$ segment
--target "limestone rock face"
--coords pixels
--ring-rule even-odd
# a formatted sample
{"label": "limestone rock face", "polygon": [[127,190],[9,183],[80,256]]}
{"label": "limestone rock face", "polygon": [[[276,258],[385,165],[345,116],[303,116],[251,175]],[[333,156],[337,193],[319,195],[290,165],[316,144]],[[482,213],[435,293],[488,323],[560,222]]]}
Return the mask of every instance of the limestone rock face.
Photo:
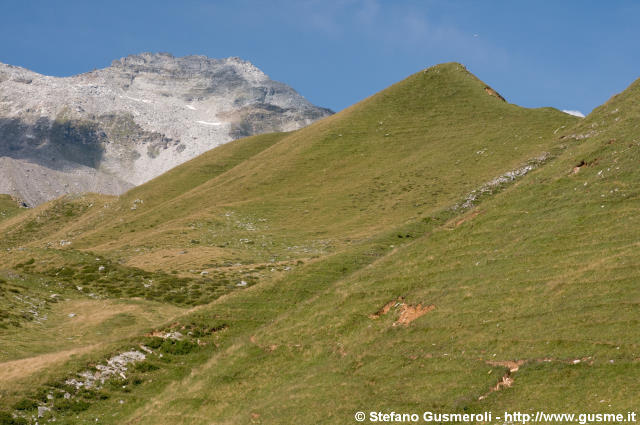
{"label": "limestone rock face", "polygon": [[169,54],[144,53],[115,60],[110,67],[67,78],[48,77],[22,68],[0,63],[0,193],[7,193],[23,199],[28,205],[35,205],[68,193],[90,191],[109,194],[118,194],[147,181],[192,158],[219,145],[241,137],[267,132],[295,130],[331,114],[330,110],[314,106],[287,85],[274,81],[253,65],[238,58],[212,59],[202,56],[173,57]]}

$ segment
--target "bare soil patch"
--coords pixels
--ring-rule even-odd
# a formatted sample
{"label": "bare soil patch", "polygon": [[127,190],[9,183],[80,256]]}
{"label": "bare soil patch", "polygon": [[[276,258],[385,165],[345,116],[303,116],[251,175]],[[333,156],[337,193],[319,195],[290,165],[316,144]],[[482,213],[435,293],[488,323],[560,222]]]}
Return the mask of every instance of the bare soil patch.
{"label": "bare soil patch", "polygon": [[390,301],[375,313],[369,316],[370,319],[375,320],[384,315],[388,314],[391,309],[394,308],[398,310],[398,319],[393,324],[393,326],[407,326],[412,322],[435,309],[435,305],[424,305],[420,303],[416,305],[410,305],[405,303],[403,297],[400,297],[396,300]]}

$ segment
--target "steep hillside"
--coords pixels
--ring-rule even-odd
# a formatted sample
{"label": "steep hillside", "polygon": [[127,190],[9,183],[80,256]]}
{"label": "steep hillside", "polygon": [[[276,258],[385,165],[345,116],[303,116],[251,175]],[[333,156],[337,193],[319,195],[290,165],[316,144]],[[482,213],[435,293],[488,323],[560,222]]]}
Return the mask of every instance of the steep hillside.
{"label": "steep hillside", "polygon": [[238,138],[266,132],[295,130],[328,115],[331,111],[314,106],[288,86],[272,80],[252,64],[238,58],[210,59],[202,56],[174,57],[168,54],[143,53],[114,61],[110,67],[67,78],[48,77],[20,68],[0,63],[0,158],[3,162],[0,184],[0,192],[19,196],[32,206],[68,193],[98,192],[108,194],[119,194],[156,176],[216,146]]}
{"label": "steep hillside", "polygon": [[[538,162],[557,144],[553,132],[578,120],[553,109],[530,110],[509,104],[487,92],[486,87],[459,64],[446,64],[425,70],[338,114],[294,133],[242,140],[213,151],[128,193],[106,207],[86,211],[83,220],[72,220],[68,227],[56,224],[50,237],[38,226],[38,247],[68,239],[74,247],[121,255],[123,249],[144,246],[145,255],[170,248],[190,248],[188,257],[207,247],[243,252],[242,256],[263,261],[276,257],[286,259],[323,253],[391,227],[453,205],[466,194],[505,172]],[[18,239],[24,245],[30,238],[23,235]],[[8,233],[22,235],[19,230],[7,229]],[[147,267],[160,267],[166,264],[161,261]]]}
{"label": "steep hillside", "polygon": [[[640,225],[637,215],[640,144],[636,141],[639,115],[637,82],[575,127],[559,134],[567,149],[540,169],[458,217],[442,221],[423,236],[390,252],[369,266],[328,277],[326,271],[340,268],[331,260],[269,287],[259,286],[252,292],[216,303],[211,309],[230,321],[230,326],[249,328],[189,378],[165,391],[130,415],[141,423],[169,422],[188,423],[204,416],[227,423],[247,422],[256,414],[263,423],[345,423],[358,411],[437,412],[563,412],[624,413],[633,411],[640,372],[637,359],[640,343],[635,328],[638,318],[638,241]],[[344,254],[343,262],[366,261],[360,253]],[[269,306],[261,309],[259,299],[270,299]],[[237,401],[231,405],[222,401],[231,395]],[[177,403],[170,400],[176,393],[182,395]],[[195,400],[208,400],[194,409]],[[323,282],[311,284],[311,276]],[[275,303],[281,311],[272,314]]]}
{"label": "steep hillside", "polygon": [[[562,411],[562,400],[585,411],[624,411],[631,406],[636,379],[634,319],[634,225],[636,143],[631,140],[640,111],[635,110],[634,86],[583,121],[550,108],[531,110],[510,104],[457,63],[430,67],[342,112],[297,131],[250,137],[221,146],[117,198],[94,195],[60,199],[0,222],[0,267],[5,268],[5,286],[43,301],[53,289],[64,295],[40,307],[54,321],[9,316],[1,362],[20,362],[22,373],[2,374],[0,390],[8,414],[34,421],[39,406],[44,419],[82,423],[348,423],[356,411],[462,412],[540,409]],[[96,318],[76,333],[68,315],[78,309],[87,318],[104,303],[115,303],[119,317]],[[86,388],[93,378],[124,359],[136,358],[123,375]],[[42,332],[40,321],[66,338],[42,347],[35,344]],[[118,340],[116,329],[126,323],[126,333]],[[616,391],[622,381],[630,393]],[[0,294],[5,305],[16,299]],[[25,341],[18,350],[11,341]]]}
{"label": "steep hillside", "polygon": [[205,417],[225,423],[259,421],[263,423],[345,423],[358,411],[471,413],[544,412],[626,413],[634,410],[640,370],[637,362],[639,341],[635,328],[638,316],[638,240],[640,225],[637,218],[640,145],[635,139],[638,131],[638,82],[629,89],[600,108],[578,125],[557,135],[566,144],[564,152],[518,182],[458,216],[421,229],[424,235],[407,243],[396,238],[393,252],[386,248],[393,238],[379,239],[367,248],[380,256],[373,262],[356,249],[341,253],[275,284],[262,286],[212,305],[210,310],[229,321],[230,329],[241,328],[227,346],[185,380],[126,413],[136,423],[191,423]]}

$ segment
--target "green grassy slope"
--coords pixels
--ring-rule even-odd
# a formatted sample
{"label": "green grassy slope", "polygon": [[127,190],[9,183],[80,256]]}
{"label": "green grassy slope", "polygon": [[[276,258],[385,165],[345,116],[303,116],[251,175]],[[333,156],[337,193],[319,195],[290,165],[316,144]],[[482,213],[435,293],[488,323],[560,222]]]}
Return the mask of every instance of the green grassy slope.
{"label": "green grassy slope", "polygon": [[[113,197],[101,195],[68,196],[45,204],[30,211],[28,218],[6,224],[4,230],[5,239],[0,244],[9,247],[24,244],[36,238],[41,243],[48,235],[50,240],[58,236],[71,223],[76,234],[79,229],[101,227],[113,219],[114,215],[122,216],[122,211],[134,212],[130,207],[139,205],[134,201],[144,196],[147,208],[154,208],[159,204],[175,197],[224,172],[278,141],[286,133],[277,133],[246,138],[234,143],[221,146],[213,152],[206,153],[172,170],[142,186],[133,189],[119,199]],[[7,218],[13,215],[7,212]],[[16,238],[6,238],[12,235]],[[112,208],[117,211],[111,213]]]}
{"label": "green grassy slope", "polygon": [[0,221],[3,221],[16,215],[21,211],[17,203],[11,196],[7,195],[0,195]]}
{"label": "green grassy slope", "polygon": [[[462,411],[546,409],[560,411],[568,405],[584,411],[620,411],[632,407],[637,380],[635,323],[637,315],[636,264],[637,148],[637,83],[582,121],[549,108],[530,110],[506,103],[485,91],[486,86],[457,64],[443,64],[417,74],[344,111],[297,132],[254,137],[227,144],[117,199],[92,195],[55,201],[1,223],[0,267],[8,269],[9,285],[34,288],[44,299],[53,283],[72,301],[127,303],[130,298],[155,310],[153,317],[132,310],[137,325],[126,327],[128,333],[75,361],[49,370],[47,378],[0,391],[8,411],[33,412],[33,404],[46,403],[46,392],[72,391],[60,383],[109,354],[146,343],[165,356],[150,355],[152,367],[133,370],[127,378],[96,392],[79,392],[48,415],[70,423],[236,423],[350,423],[356,410]],[[470,193],[508,171],[521,168],[547,151],[547,160],[528,175],[491,188],[471,209],[461,206]],[[177,348],[143,336],[150,328],[199,329]],[[20,356],[68,348],[64,345],[35,350],[34,342],[43,334],[25,323]],[[511,387],[490,391],[508,373],[507,362],[521,362]],[[80,347],[102,340],[100,333],[82,332]],[[121,322],[109,318],[94,324],[102,333]],[[175,319],[183,305],[208,303]],[[210,286],[220,283],[227,289],[209,297]],[[56,305],[47,307],[59,319],[67,311]],[[95,268],[105,263],[104,275]]]}
{"label": "green grassy slope", "polygon": [[195,158],[190,161],[175,168],[147,183],[131,190],[121,197],[121,202],[125,204],[131,203],[136,199],[145,199],[145,207],[154,207],[183,194],[224,173],[263,151],[287,136],[287,133],[271,133],[263,135],[249,137],[234,143],[228,143]]}
{"label": "green grassy slope", "polygon": [[[324,237],[344,239],[370,233],[372,227],[383,228],[450,203],[461,193],[494,176],[499,163],[505,171],[548,149],[552,130],[576,121],[553,110],[532,111],[507,104],[485,93],[484,86],[458,64],[446,64],[415,75],[343,112],[290,135],[247,161],[165,204],[161,211],[154,211],[131,218],[133,225],[156,218],[162,222],[185,217],[201,219],[203,211],[213,214],[223,211],[267,220],[272,234],[277,233],[282,240],[273,243],[286,243],[286,235],[315,239],[318,228]],[[210,243],[224,243],[224,233]]]}
{"label": "green grassy slope", "polygon": [[226,248],[231,254],[260,261],[273,258],[296,258],[329,251],[336,247],[448,206],[480,184],[549,150],[557,143],[552,131],[574,124],[578,120],[553,109],[530,110],[506,103],[484,91],[486,86],[458,64],[444,64],[425,70],[342,112],[297,132],[241,140],[222,147],[130,192],[93,219],[74,219],[68,227],[54,226],[56,239],[73,239],[75,247],[107,253],[141,245],[151,251],[173,247],[192,247],[194,241],[200,246]]}
{"label": "green grassy slope", "polygon": [[[272,286],[259,286],[210,306],[212,311],[229,317],[232,327],[244,328],[226,348],[194,372],[190,378],[170,387],[129,415],[137,423],[197,423],[206,419],[219,423],[349,423],[357,410],[472,412],[492,411],[624,413],[635,410],[640,370],[638,359],[639,340],[636,330],[639,314],[638,272],[640,224],[636,211],[640,205],[638,164],[640,144],[637,140],[640,92],[636,83],[560,137],[571,146],[550,163],[468,212],[465,216],[424,231],[426,235],[383,255],[371,265],[353,270],[335,264],[338,258],[353,263],[364,253],[346,252]],[[407,305],[434,305],[434,309],[405,327],[392,324],[400,315],[401,306],[392,306],[388,314],[374,320],[369,316],[400,296]],[[505,376],[513,380],[508,388],[490,391]],[[517,371],[509,372],[510,362],[520,364]],[[378,249],[385,251],[385,240],[378,240]]]}

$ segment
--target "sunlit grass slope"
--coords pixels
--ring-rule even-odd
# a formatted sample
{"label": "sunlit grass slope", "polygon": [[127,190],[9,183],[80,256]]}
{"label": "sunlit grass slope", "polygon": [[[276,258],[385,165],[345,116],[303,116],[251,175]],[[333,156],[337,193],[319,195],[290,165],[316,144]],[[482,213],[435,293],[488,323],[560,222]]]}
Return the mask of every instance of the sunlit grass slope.
{"label": "sunlit grass slope", "polygon": [[[446,412],[521,411],[624,413],[637,409],[636,393],[640,388],[640,339],[636,330],[640,314],[640,261],[639,174],[640,146],[638,139],[640,86],[636,83],[559,137],[568,148],[548,164],[460,217],[422,231],[424,235],[389,252],[382,239],[365,250],[382,256],[371,264],[360,251],[345,252],[292,275],[277,285],[258,286],[212,305],[212,311],[229,317],[230,327],[247,329],[184,381],[170,387],[130,415],[136,423],[351,423],[354,411],[437,411]],[[394,323],[402,317],[403,306],[434,306],[407,326]],[[366,266],[350,269],[343,264],[359,261]],[[386,315],[381,308],[394,300]]]}
{"label": "sunlit grass slope", "polygon": [[[65,225],[55,224],[52,234],[38,227],[38,243],[65,240],[73,241],[73,247],[104,252],[127,252],[127,259],[135,255],[129,248],[143,247],[151,252],[172,247],[224,247],[232,258],[251,258],[256,261],[305,257],[318,253],[332,252],[336,247],[448,206],[482,183],[543,153],[557,144],[554,131],[575,123],[576,119],[551,108],[531,110],[506,103],[486,90],[486,85],[469,73],[462,65],[451,63],[424,70],[346,110],[294,133],[260,136],[230,143],[179,167],[107,205],[95,205]],[[6,227],[8,233],[16,233],[24,245],[23,229]]]}
{"label": "sunlit grass slope", "polygon": [[19,213],[20,209],[17,203],[11,196],[7,195],[0,195],[0,221],[7,219]]}
{"label": "sunlit grass slope", "polygon": [[[296,132],[258,136],[226,144],[118,198],[90,195],[60,199],[0,222],[0,268],[6,269],[0,307],[15,303],[12,290],[35,295],[53,319],[40,327],[32,317],[9,316],[0,341],[18,341],[6,349],[6,359],[41,359],[49,353],[66,352],[75,337],[83,358],[42,365],[45,379],[0,389],[5,411],[27,417],[52,394],[55,400],[66,390],[74,397],[46,415],[71,423],[307,423],[350,423],[356,410],[432,409],[442,411],[470,411],[505,406],[527,379],[522,408],[558,399],[540,391],[547,380],[570,373],[569,385],[585,402],[590,382],[600,378],[613,388],[619,376],[633,372],[631,320],[634,312],[633,291],[632,242],[634,225],[634,141],[614,142],[631,137],[639,112],[627,105],[639,97],[625,93],[583,121],[550,108],[530,110],[507,103],[460,65],[452,63],[426,69],[346,110]],[[63,385],[65,379],[118,351],[153,343],[163,355],[114,384],[93,392],[75,392]],[[76,332],[67,312],[84,301],[110,309],[130,309]],[[509,184],[509,178],[491,188],[472,209],[462,206],[469,195],[502,175],[535,162],[541,168]],[[151,329],[192,329],[196,333],[178,349],[143,335]],[[506,374],[505,361],[523,361],[511,388],[490,392]],[[34,342],[50,331],[73,339],[40,346]],[[621,267],[596,268],[603,251],[609,259]],[[623,406],[627,399],[611,390],[605,395]],[[64,305],[51,300],[51,291],[63,293]],[[605,171],[596,168],[620,158]],[[124,328],[119,340],[114,328],[120,324]]]}

